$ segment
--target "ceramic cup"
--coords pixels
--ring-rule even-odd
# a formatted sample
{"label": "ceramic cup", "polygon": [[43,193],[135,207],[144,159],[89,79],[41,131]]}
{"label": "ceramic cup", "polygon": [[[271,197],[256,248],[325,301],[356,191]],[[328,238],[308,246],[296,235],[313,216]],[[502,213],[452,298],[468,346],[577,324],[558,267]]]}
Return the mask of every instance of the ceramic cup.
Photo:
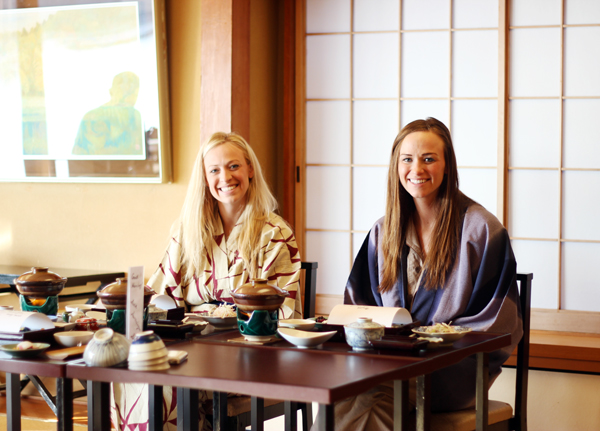
{"label": "ceramic cup", "polygon": [[373,322],[371,318],[358,318],[356,322],[344,325],[344,329],[347,343],[355,350],[359,351],[368,350],[372,348],[369,342],[370,341],[380,340],[384,334],[384,326],[380,325],[379,323]]}
{"label": "ceramic cup", "polygon": [[165,345],[161,338],[152,331],[150,330],[148,331],[141,332],[135,335],[130,347],[130,356],[133,354],[142,353],[160,349],[165,347]]}
{"label": "ceramic cup", "polygon": [[124,363],[128,357],[130,344],[126,337],[121,334],[117,333],[110,328],[104,328],[97,331],[86,347],[83,356],[84,362],[89,366],[108,367]]}

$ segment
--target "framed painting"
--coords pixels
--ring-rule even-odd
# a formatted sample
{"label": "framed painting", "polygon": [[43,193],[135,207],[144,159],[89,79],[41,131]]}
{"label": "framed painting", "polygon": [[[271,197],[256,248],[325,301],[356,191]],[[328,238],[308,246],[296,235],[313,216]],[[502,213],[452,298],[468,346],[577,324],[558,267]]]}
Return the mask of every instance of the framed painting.
{"label": "framed painting", "polygon": [[0,181],[93,182],[139,182],[158,183],[171,181],[171,155],[164,0],[0,0],[0,129],[2,133],[0,148]]}

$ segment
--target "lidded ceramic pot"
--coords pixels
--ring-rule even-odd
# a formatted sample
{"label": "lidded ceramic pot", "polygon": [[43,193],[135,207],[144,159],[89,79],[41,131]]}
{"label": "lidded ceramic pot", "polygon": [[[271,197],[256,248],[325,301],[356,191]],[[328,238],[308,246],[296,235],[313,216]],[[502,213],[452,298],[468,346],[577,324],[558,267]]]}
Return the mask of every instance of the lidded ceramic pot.
{"label": "lidded ceramic pot", "polygon": [[[128,283],[126,277],[122,278],[117,278],[116,281],[108,285],[100,291],[97,294],[103,304],[107,310],[126,309],[127,301],[127,287]],[[144,286],[144,308],[148,306],[153,295],[157,294],[152,289],[147,286]]]}
{"label": "lidded ceramic pot", "polygon": [[48,270],[48,267],[32,267],[31,271],[25,273],[14,280],[14,282],[20,294],[30,300],[35,299],[45,299],[52,296],[57,296],[63,289],[68,279]]}
{"label": "lidded ceramic pot", "polygon": [[373,322],[371,318],[359,317],[357,321],[346,325],[344,325],[344,329],[347,343],[355,350],[360,351],[368,350],[372,348],[369,342],[379,340],[384,336],[384,326],[376,322]]}
{"label": "lidded ceramic pot", "polygon": [[267,279],[254,279],[247,283],[237,288],[232,294],[234,301],[238,308],[245,311],[264,310],[270,311],[278,310],[283,303],[285,298],[289,296],[289,292],[276,286],[268,284]]}

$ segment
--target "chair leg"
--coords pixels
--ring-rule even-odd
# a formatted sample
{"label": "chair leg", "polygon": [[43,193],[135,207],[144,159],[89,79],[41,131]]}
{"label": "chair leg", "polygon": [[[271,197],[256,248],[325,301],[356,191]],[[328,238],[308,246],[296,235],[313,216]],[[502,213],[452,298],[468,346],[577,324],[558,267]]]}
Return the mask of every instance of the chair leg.
{"label": "chair leg", "polygon": [[302,427],[303,431],[309,431],[311,428],[313,424],[312,403],[299,403],[299,406],[302,412]]}

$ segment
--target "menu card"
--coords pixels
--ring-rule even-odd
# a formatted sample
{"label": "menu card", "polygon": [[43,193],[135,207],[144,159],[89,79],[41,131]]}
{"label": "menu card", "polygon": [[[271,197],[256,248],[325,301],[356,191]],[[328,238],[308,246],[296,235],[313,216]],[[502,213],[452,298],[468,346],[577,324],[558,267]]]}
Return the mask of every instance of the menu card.
{"label": "menu card", "polygon": [[21,328],[25,327],[31,330],[52,329],[55,327],[53,322],[44,313],[17,311],[19,310],[0,310],[1,331],[5,333],[19,333]]}
{"label": "menu card", "polygon": [[407,309],[403,308],[357,305],[339,304],[334,307],[330,313],[327,320],[327,324],[345,325],[356,321],[361,317],[371,318],[374,322],[378,323],[386,327],[390,327],[412,323],[412,317]]}
{"label": "menu card", "polygon": [[126,310],[126,335],[129,340],[133,339],[135,335],[143,330],[144,298],[144,266],[137,266],[135,267],[130,267],[128,273],[127,299]]}

